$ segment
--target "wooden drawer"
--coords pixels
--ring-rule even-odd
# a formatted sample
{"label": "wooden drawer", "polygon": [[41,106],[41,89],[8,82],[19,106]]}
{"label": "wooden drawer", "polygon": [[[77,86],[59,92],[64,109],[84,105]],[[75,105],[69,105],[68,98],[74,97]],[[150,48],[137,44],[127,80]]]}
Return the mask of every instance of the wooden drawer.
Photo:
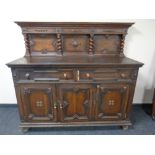
{"label": "wooden drawer", "polygon": [[54,70],[50,69],[37,69],[35,70],[19,70],[17,71],[18,79],[21,80],[27,80],[42,81],[54,81],[69,80],[74,80],[74,73],[72,69],[57,69],[59,70],[53,69]]}
{"label": "wooden drawer", "polygon": [[83,70],[79,70],[79,77],[80,75],[79,79],[82,80],[86,80],[99,81],[114,80],[125,80],[130,79],[132,75],[131,74],[131,70],[119,69],[107,69],[101,68],[103,69],[91,69]]}
{"label": "wooden drawer", "polygon": [[77,69],[74,68],[70,69],[51,69],[45,68],[47,69],[42,69],[36,68],[38,69],[21,69],[16,71],[18,81],[19,80],[25,80],[44,81],[85,81],[93,81],[91,82],[100,81],[131,81],[132,79],[136,79],[137,75],[137,71],[130,69],[120,69],[102,68],[97,68],[99,69],[94,68],[82,69],[81,68]]}

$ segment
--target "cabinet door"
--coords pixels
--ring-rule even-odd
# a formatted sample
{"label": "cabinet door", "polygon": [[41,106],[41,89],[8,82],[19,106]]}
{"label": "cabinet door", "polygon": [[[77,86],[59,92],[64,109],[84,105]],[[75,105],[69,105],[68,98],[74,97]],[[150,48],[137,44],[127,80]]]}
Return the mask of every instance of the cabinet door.
{"label": "cabinet door", "polygon": [[96,96],[95,111],[95,119],[98,120],[111,120],[122,119],[126,117],[126,110],[128,102],[129,87],[128,85],[114,84],[108,84],[106,85],[98,85],[97,88]]}
{"label": "cabinet door", "polygon": [[25,120],[28,121],[56,121],[57,114],[56,109],[55,105],[54,107],[55,95],[55,89],[53,86],[44,84],[44,85],[33,84],[31,85],[27,85],[21,86],[21,92],[23,104],[24,110]]}
{"label": "cabinet door", "polygon": [[91,120],[92,113],[93,95],[93,89],[92,85],[86,84],[62,84],[57,87],[58,94],[58,99],[60,116],[60,120],[63,121],[82,121]]}

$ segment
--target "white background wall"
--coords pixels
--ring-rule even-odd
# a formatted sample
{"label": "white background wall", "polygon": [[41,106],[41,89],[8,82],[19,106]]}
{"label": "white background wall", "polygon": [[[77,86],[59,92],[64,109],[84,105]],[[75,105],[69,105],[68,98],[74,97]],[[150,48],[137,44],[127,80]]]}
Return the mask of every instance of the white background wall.
{"label": "white background wall", "polygon": [[[13,21],[87,21],[110,22],[114,21],[119,22],[135,22],[135,25],[129,29],[129,33],[126,39],[125,51],[125,55],[129,57],[145,63],[145,65],[140,70],[134,98],[134,103],[149,103],[152,101],[152,97],[155,80],[155,71],[154,67],[155,55],[155,20],[144,20],[114,19],[106,19],[114,16],[108,14],[109,9],[107,8],[112,8],[111,3],[109,3],[109,7],[105,7],[102,5],[102,1],[97,0],[95,1],[80,1],[68,0],[59,2],[61,0],[53,1],[46,0],[42,1],[35,1],[29,0],[25,1],[19,0],[10,1],[6,0],[0,6],[0,103],[16,103],[16,101],[12,78],[11,71],[5,64],[24,55],[25,51],[24,43],[20,28],[15,24],[14,25]],[[122,12],[113,12],[119,17],[126,8],[122,8]],[[105,9],[108,12],[105,15]],[[134,6],[130,5],[135,10]]]}

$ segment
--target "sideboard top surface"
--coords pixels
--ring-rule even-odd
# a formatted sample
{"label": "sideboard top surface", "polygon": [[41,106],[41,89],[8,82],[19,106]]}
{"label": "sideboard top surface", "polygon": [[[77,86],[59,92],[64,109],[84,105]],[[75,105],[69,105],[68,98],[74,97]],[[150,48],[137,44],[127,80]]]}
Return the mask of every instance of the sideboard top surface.
{"label": "sideboard top surface", "polygon": [[11,67],[16,66],[53,66],[70,66],[70,67],[82,65],[85,66],[89,65],[90,66],[111,66],[115,67],[121,66],[125,67],[126,66],[135,66],[139,67],[143,65],[143,63],[139,62],[129,58],[125,57],[115,57],[93,56],[88,57],[86,56],[81,56],[83,57],[77,56],[57,56],[53,56],[51,57],[23,57],[9,63],[7,65]]}

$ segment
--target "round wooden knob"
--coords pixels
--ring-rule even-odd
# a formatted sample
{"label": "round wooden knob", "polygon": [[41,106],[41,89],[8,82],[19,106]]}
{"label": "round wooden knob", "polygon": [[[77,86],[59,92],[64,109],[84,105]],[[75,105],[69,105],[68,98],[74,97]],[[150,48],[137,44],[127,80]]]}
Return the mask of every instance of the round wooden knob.
{"label": "round wooden knob", "polygon": [[65,79],[67,79],[67,73],[65,73],[63,74]]}
{"label": "round wooden knob", "polygon": [[97,85],[98,90],[100,87],[100,85]]}
{"label": "round wooden knob", "polygon": [[90,78],[90,74],[88,73],[86,73],[86,77],[89,78]]}

